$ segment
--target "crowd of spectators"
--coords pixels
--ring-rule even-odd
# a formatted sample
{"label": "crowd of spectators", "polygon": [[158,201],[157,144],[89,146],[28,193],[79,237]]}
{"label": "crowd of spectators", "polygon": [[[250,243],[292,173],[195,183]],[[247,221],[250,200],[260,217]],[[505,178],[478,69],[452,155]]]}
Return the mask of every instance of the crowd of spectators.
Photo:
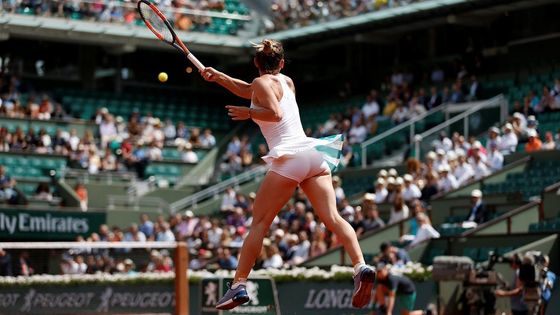
{"label": "crowd of spectators", "polygon": [[[83,1],[56,1],[49,0],[40,2],[30,1],[3,1],[2,8],[5,12],[49,17],[66,18],[89,21],[124,24],[131,25],[138,25],[143,23],[138,12],[135,1],[109,1],[105,0]],[[172,22],[175,28],[182,30],[198,30],[202,31],[214,22],[211,17],[203,14],[196,14],[196,11],[202,12],[206,11],[223,12],[226,8],[226,4],[224,0],[201,1],[186,0],[182,1],[155,1],[159,8]]]}
{"label": "crowd of spectators", "polygon": [[[182,122],[174,123],[169,119],[164,122],[150,113],[141,114],[137,111],[132,112],[126,121],[121,115],[116,117],[106,108],[99,108],[90,120],[96,124],[95,130],[86,129],[83,135],[79,135],[75,129],[67,130],[57,129],[55,134],[49,134],[44,127],[38,130],[30,128],[26,131],[19,127],[12,131],[2,125],[0,129],[0,152],[31,152],[39,154],[56,154],[68,156],[70,167],[87,170],[91,175],[104,171],[135,171],[141,179],[146,177],[145,170],[150,161],[163,161],[163,147],[179,150],[182,161],[188,163],[198,163],[198,156],[193,150],[199,148],[213,148],[216,144],[216,139],[211,130],[194,127],[189,128]],[[69,120],[74,118],[67,114],[63,106],[55,102],[46,94],[38,98],[31,96],[27,98],[25,105],[21,104],[21,96],[18,90],[19,82],[15,76],[8,81],[0,80],[0,117],[35,119],[40,120]]]}
{"label": "crowd of spectators", "polygon": [[268,32],[277,31],[307,26],[326,22],[384,9],[397,7],[421,1],[423,0],[368,0],[346,1],[322,0],[324,1],[301,1],[275,0],[271,2],[271,20],[265,20],[265,27]]}

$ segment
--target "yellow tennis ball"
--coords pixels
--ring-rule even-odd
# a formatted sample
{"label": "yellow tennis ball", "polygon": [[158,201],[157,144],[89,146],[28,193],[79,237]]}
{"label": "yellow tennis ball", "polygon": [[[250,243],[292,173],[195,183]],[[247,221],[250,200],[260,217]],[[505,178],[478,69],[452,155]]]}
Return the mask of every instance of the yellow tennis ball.
{"label": "yellow tennis ball", "polygon": [[166,82],[168,80],[168,76],[167,73],[163,72],[160,72],[158,76],[158,80],[161,82]]}

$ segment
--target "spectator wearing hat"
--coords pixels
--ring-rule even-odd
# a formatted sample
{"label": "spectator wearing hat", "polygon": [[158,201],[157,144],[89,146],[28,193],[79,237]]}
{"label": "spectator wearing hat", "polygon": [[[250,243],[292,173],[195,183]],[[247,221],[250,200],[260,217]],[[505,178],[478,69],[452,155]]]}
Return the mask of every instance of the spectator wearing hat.
{"label": "spectator wearing hat", "polygon": [[454,175],[450,173],[450,167],[447,165],[441,165],[438,169],[439,174],[438,187],[439,192],[448,192],[455,189],[459,186],[457,181]]}
{"label": "spectator wearing hat", "polygon": [[525,146],[525,152],[529,153],[541,150],[542,144],[541,140],[539,138],[536,130],[534,129],[528,129],[527,131],[528,141]]}
{"label": "spectator wearing hat", "polygon": [[502,154],[497,148],[497,144],[494,143],[490,145],[489,150],[487,161],[486,163],[492,173],[499,170],[503,168],[504,158]]}
{"label": "spectator wearing hat", "polygon": [[470,211],[468,215],[465,219],[465,222],[473,222],[477,224],[481,224],[488,221],[490,218],[490,214],[482,200],[482,191],[476,189],[471,192],[471,207]]}
{"label": "spectator wearing hat", "polygon": [[486,165],[485,161],[482,160],[481,155],[477,154],[474,154],[470,159],[470,163],[473,168],[474,174],[474,180],[478,180],[490,174],[490,170],[489,170],[487,165]]}
{"label": "spectator wearing hat", "polygon": [[437,154],[437,150],[441,149],[445,152],[444,153],[452,149],[453,145],[453,143],[445,131],[441,131],[438,136],[438,139],[433,142],[433,146]]}
{"label": "spectator wearing hat", "polygon": [[504,134],[501,138],[501,140],[499,144],[498,145],[498,150],[504,154],[508,154],[512,152],[515,152],[518,142],[518,137],[514,131],[513,132],[513,127],[511,123],[506,123],[503,128]]}
{"label": "spectator wearing hat", "polygon": [[521,138],[525,136],[525,131],[527,126],[527,122],[525,117],[522,113],[517,112],[513,114],[513,118],[511,123],[513,132],[517,135],[518,138]]}
{"label": "spectator wearing hat", "polygon": [[453,174],[457,180],[459,186],[460,186],[472,179],[474,176],[474,171],[472,166],[468,163],[467,162],[465,151],[461,150],[459,150],[457,154],[458,158],[457,166],[456,167]]}
{"label": "spectator wearing hat", "polygon": [[412,201],[421,197],[421,192],[419,188],[413,181],[413,177],[409,174],[405,174],[403,178],[404,180],[404,187],[402,193],[402,194],[404,201],[408,203]]}
{"label": "spectator wearing hat", "polygon": [[385,186],[385,180],[382,178],[378,178],[375,184],[375,203],[378,204],[384,203],[387,200],[388,192],[387,188]]}
{"label": "spectator wearing hat", "polygon": [[[349,222],[353,221],[353,218],[355,211],[354,207],[349,203],[348,199],[345,198],[340,201],[339,206],[339,211],[341,216]],[[365,194],[368,195],[372,195],[374,194],[368,193]]]}
{"label": "spectator wearing hat", "polygon": [[446,156],[446,152],[445,150],[440,148],[436,150],[436,159],[434,162],[434,168],[437,170],[439,170],[441,166],[448,166],[448,164]]}
{"label": "spectator wearing hat", "polygon": [[489,130],[488,135],[488,139],[486,145],[486,150],[489,151],[490,151],[490,147],[493,143],[494,144],[497,146],[499,146],[501,141],[500,132],[499,128],[495,127],[491,127]]}

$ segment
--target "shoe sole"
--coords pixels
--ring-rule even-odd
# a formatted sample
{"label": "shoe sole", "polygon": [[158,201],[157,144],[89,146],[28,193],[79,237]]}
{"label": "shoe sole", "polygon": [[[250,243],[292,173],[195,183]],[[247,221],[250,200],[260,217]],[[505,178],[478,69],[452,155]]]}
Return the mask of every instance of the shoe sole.
{"label": "shoe sole", "polygon": [[242,295],[240,296],[236,296],[229,300],[228,300],[221,304],[217,305],[216,306],[215,308],[219,310],[229,310],[246,303],[250,300],[248,296],[246,295]]}
{"label": "shoe sole", "polygon": [[362,308],[369,304],[371,300],[373,286],[375,281],[376,276],[376,272],[373,270],[369,270],[364,272],[360,276],[360,283],[358,288],[352,297],[352,305],[357,308]]}

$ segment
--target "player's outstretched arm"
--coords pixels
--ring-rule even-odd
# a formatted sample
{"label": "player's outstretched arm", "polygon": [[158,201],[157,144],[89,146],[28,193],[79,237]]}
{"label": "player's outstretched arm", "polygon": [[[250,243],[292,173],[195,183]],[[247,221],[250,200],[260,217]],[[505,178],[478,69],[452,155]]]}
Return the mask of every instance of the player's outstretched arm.
{"label": "player's outstretched arm", "polygon": [[215,69],[211,67],[207,67],[200,71],[202,76],[206,81],[211,82],[215,82],[227,89],[234,94],[242,98],[251,99],[252,95],[252,89],[250,84],[242,80],[231,77],[226,74]]}

